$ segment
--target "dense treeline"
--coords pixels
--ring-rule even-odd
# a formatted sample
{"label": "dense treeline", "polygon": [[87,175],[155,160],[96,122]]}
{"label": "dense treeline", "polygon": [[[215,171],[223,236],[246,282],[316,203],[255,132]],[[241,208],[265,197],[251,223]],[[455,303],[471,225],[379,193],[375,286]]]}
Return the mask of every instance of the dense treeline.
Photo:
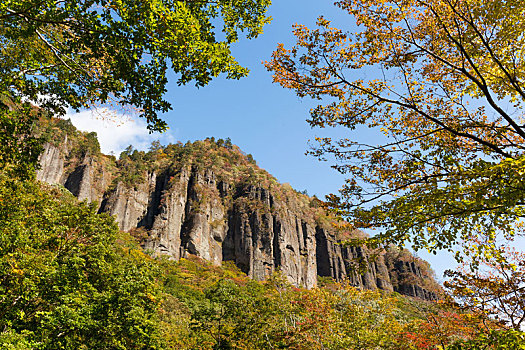
{"label": "dense treeline", "polygon": [[2,174],[0,180],[0,338],[1,348],[26,349],[117,349],[154,348],[160,344],[156,325],[157,303],[161,296],[157,283],[155,264],[137,247],[120,234],[113,219],[106,215],[97,215],[95,209],[84,204],[77,204],[75,198],[65,190],[58,188],[42,188],[34,182],[8,179]]}

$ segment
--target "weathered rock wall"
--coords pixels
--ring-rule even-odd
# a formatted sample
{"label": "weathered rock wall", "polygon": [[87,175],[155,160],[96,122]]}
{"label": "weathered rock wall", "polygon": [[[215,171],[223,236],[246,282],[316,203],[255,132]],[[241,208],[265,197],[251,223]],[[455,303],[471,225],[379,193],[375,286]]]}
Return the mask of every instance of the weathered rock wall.
{"label": "weathered rock wall", "polygon": [[68,153],[68,142],[66,138],[60,148],[49,143],[45,143],[43,151],[39,158],[39,161],[41,168],[37,170],[36,176],[38,180],[52,184],[64,184],[63,177],[65,173],[65,158]]}
{"label": "weathered rock wall", "polygon": [[113,177],[112,173],[101,158],[85,154],[78,158],[68,158],[70,146],[67,137],[63,144],[58,146],[48,143],[44,144],[44,149],[39,159],[41,168],[37,172],[36,176],[38,180],[53,184],[58,184],[62,185],[81,200],[86,200],[90,202],[100,203],[106,190],[111,184]]}
{"label": "weathered rock wall", "polygon": [[240,269],[254,279],[263,280],[279,269],[295,286],[316,287],[318,276],[331,277],[337,281],[348,280],[353,285],[368,289],[381,289],[426,299],[433,299],[437,296],[417,282],[429,277],[423,275],[416,264],[404,261],[387,262],[383,255],[373,256],[363,247],[343,247],[330,228],[319,224],[298,199],[255,185],[218,180],[213,171],[196,167],[190,163],[176,164],[164,169],[147,172],[141,181],[130,185],[123,183],[100,157],[86,156],[74,160],[68,159],[68,146],[66,141],[62,147],[47,144],[40,160],[41,168],[38,173],[38,179],[50,183],[62,184],[81,200],[98,203],[100,212],[107,212],[114,216],[121,229],[126,231],[140,229],[148,233],[143,246],[155,256],[166,255],[175,260],[192,254],[217,264],[232,259]]}

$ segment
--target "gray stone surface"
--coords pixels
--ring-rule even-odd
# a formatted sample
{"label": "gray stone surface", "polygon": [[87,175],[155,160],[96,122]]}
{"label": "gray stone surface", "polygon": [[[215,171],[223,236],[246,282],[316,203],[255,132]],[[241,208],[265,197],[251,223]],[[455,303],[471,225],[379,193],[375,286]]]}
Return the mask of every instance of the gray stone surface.
{"label": "gray stone surface", "polygon": [[174,260],[193,254],[217,265],[226,260],[233,260],[240,269],[254,279],[263,280],[278,270],[294,285],[310,288],[317,286],[317,276],[330,277],[338,281],[348,280],[352,285],[367,289],[382,289],[425,299],[436,299],[435,294],[406,276],[413,276],[417,281],[427,278],[415,262],[397,261],[388,264],[382,254],[374,256],[364,247],[345,247],[338,242],[334,233],[329,228],[321,227],[296,198],[276,194],[269,189],[251,185],[219,181],[210,169],[198,169],[190,164],[181,164],[158,172],[148,171],[141,183],[126,185],[116,179],[96,158],[87,156],[73,164],[68,164],[66,155],[67,147],[57,147],[47,144],[40,160],[42,168],[37,173],[38,180],[62,184],[81,200],[99,203],[101,212],[106,212],[114,216],[121,229],[125,231],[141,228],[148,234],[142,246],[156,256],[165,255]]}
{"label": "gray stone surface", "polygon": [[62,147],[60,148],[48,143],[44,144],[44,149],[39,158],[39,161],[41,168],[37,170],[36,176],[38,180],[52,184],[62,184],[62,177],[65,171],[64,166],[65,161],[64,156],[67,152],[66,141]]}

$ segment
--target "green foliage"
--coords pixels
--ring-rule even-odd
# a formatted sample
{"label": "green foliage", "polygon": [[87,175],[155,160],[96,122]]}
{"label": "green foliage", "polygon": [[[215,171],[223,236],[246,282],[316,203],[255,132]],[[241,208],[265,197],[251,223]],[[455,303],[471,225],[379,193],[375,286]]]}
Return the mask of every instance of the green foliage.
{"label": "green foliage", "polygon": [[97,215],[95,208],[77,203],[75,198],[56,190],[43,190],[32,182],[7,179],[5,175],[0,176],[0,343],[15,349],[111,349],[156,348],[159,344],[157,321],[157,309],[160,296],[155,280],[155,264],[124,236],[120,236],[114,220],[106,215]]}
{"label": "green foliage", "polygon": [[81,147],[86,149],[90,154],[96,154],[100,153],[100,144],[99,144],[96,132],[89,132],[85,134],[85,144]]}
{"label": "green foliage", "polygon": [[[2,175],[0,181],[0,347],[8,349],[265,349],[274,348],[303,349],[413,349],[405,344],[435,344],[444,340],[471,339],[468,332],[458,333],[458,322],[439,321],[441,337],[437,338],[428,333],[432,325],[424,320],[439,317],[442,307],[378,291],[362,291],[347,285],[324,280],[318,289],[306,290],[291,286],[281,274],[277,273],[264,283],[251,280],[229,261],[220,267],[191,256],[178,262],[152,259],[144,254],[129,236],[118,232],[115,221],[106,215],[97,215],[94,208],[78,203],[68,192],[52,187],[42,188],[33,182],[10,179]],[[422,342],[414,342],[413,333],[426,331]],[[136,151],[129,150],[122,156],[133,158]],[[450,320],[450,314],[445,314],[441,320]],[[143,233],[134,232],[140,238]]]}
{"label": "green foliage", "polygon": [[162,150],[163,150],[164,147],[162,146],[158,140],[156,140],[151,143],[149,150],[153,152],[158,152]]}
{"label": "green foliage", "polygon": [[155,153],[160,150],[151,151],[147,153],[143,151],[134,150],[130,144],[121,154],[117,162],[117,166],[119,169],[119,176],[113,181],[122,181],[126,186],[131,187],[144,182],[148,170],[152,171],[156,169],[156,165],[153,157]]}
{"label": "green foliage", "polygon": [[520,350],[525,349],[525,332],[513,330],[498,330],[484,333],[475,339],[464,341],[459,341],[446,348],[448,350],[469,350],[492,349]]}
{"label": "green foliage", "polygon": [[21,350],[34,349],[38,347],[38,343],[31,340],[32,335],[31,332],[24,331],[17,333],[10,329],[8,329],[1,333],[0,334],[0,348],[7,350]]}
{"label": "green foliage", "polygon": [[[454,270],[444,271],[448,280],[443,283],[449,292],[463,308],[485,315],[490,319],[496,320],[498,324],[517,330],[522,330],[525,319],[525,253],[519,252],[508,246],[500,246],[496,255],[477,256],[473,254],[464,261],[464,265]],[[472,241],[471,245],[475,248],[476,243]]]}
{"label": "green foliage", "polygon": [[214,266],[197,258],[182,259],[177,263],[163,262],[165,279],[166,304],[162,306],[162,322],[173,325],[163,327],[169,346],[179,349],[335,349],[434,349],[443,344],[451,344],[459,339],[466,340],[479,333],[475,322],[470,322],[470,315],[451,310],[448,306],[411,299],[378,291],[363,291],[325,278],[317,289],[305,290],[291,286],[281,274],[276,273],[265,282],[251,281],[232,264],[226,262],[223,267]]}
{"label": "green foliage", "polygon": [[[375,291],[365,291],[324,279],[318,289],[308,290],[293,287],[277,272],[265,283],[251,280],[229,261],[220,268],[193,257],[176,262],[150,259],[134,242],[147,239],[147,232],[139,229],[127,235],[119,232],[113,218],[96,214],[95,208],[77,202],[67,191],[57,187],[43,187],[31,181],[14,178],[0,173],[0,349],[265,349],[273,348],[306,349],[420,349],[422,344],[431,348],[458,340],[469,341],[479,334],[462,316],[443,312],[441,306],[406,300],[398,295]],[[190,166],[198,170],[211,169],[218,179],[239,187],[235,190],[251,191],[258,188],[272,188],[272,194],[299,207],[328,225],[334,224],[334,218],[324,213],[322,203],[296,192],[288,185],[278,185],[271,176],[259,168],[238,147],[208,140],[164,146],[154,142],[149,152],[137,151],[131,145],[121,154],[117,164],[121,175],[116,179],[130,185],[140,183],[148,171],[169,169],[174,172]],[[73,158],[86,155],[99,156],[95,134],[78,133],[68,120],[51,120],[39,129],[40,136],[51,143],[67,137],[75,151]],[[262,206],[264,210],[272,210],[261,201],[240,196],[235,205]],[[202,189],[199,205],[212,195]],[[170,179],[171,186],[177,183],[175,176]]]}
{"label": "green foliage", "polygon": [[252,154],[247,154],[247,158],[248,162],[253,164],[256,165],[256,162],[253,157]]}
{"label": "green foliage", "polygon": [[[157,116],[172,107],[163,97],[166,91],[168,68],[178,76],[178,85],[193,82],[198,86],[204,86],[214,77],[224,72],[228,79],[238,79],[247,75],[248,70],[237,63],[230,51],[230,45],[238,40],[241,31],[250,39],[257,37],[270,19],[265,14],[271,0],[216,1],[103,0],[72,1],[7,0],[0,3],[0,85],[7,88],[6,93],[38,102],[45,109],[62,115],[68,106],[78,109],[98,103],[104,104],[113,102],[137,108],[140,115],[146,119],[151,130],[165,130],[168,126]],[[215,28],[219,22],[225,39],[220,40]]]}
{"label": "green foliage", "polygon": [[220,139],[216,141],[208,138],[202,141],[188,142],[184,145],[180,143],[161,146],[158,142],[153,144],[148,152],[134,150],[132,146],[127,147],[121,154],[117,165],[120,170],[120,175],[116,181],[121,181],[130,186],[144,181],[147,171],[165,170],[170,169],[171,173],[179,171],[183,168],[190,167],[200,171],[212,171],[218,180],[231,184],[246,186],[250,185],[263,186],[267,188],[273,185],[277,187],[277,181],[269,174],[257,166],[251,155],[247,155],[229,141],[225,143]]}
{"label": "green foliage", "polygon": [[67,155],[70,161],[71,159],[82,160],[86,155],[93,156],[100,155],[100,144],[99,144],[96,132],[83,132],[78,130],[72,123],[70,119],[52,118],[43,117],[39,119],[34,128],[34,133],[38,135],[41,139],[46,141],[57,147],[63,146],[67,140],[66,146],[70,145],[72,146]]}
{"label": "green foliage", "polygon": [[20,100],[9,99],[0,93],[0,170],[6,171],[15,176],[27,178],[34,176],[35,171],[38,166],[38,157],[42,149],[43,139],[34,135],[33,133],[35,121],[38,118],[40,111],[33,108],[27,103],[20,103]]}
{"label": "green foliage", "polygon": [[67,135],[71,136],[78,132],[78,131],[71,121],[71,119],[63,119],[60,118],[56,119],[56,126]]}

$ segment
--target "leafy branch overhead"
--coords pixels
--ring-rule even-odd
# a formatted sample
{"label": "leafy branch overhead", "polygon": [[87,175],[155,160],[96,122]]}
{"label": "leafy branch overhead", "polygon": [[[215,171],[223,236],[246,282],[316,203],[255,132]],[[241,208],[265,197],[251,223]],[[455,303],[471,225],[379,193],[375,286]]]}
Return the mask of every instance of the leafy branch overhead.
{"label": "leafy branch overhead", "polygon": [[[172,107],[164,98],[170,69],[176,74],[178,85],[194,82],[196,86],[204,86],[221,73],[225,73],[229,79],[238,79],[247,75],[248,69],[239,65],[231,54],[230,45],[237,41],[241,32],[249,38],[256,38],[271,19],[265,15],[271,0],[164,1],[158,0],[63,0],[5,0],[0,5],[0,93],[32,100],[56,113],[64,113],[67,106],[77,109],[99,103],[104,104],[113,102],[138,109],[141,116],[147,119],[150,130],[165,130],[167,125],[158,116]],[[215,26],[220,24],[223,34],[217,34]]]}
{"label": "leafy branch overhead", "polygon": [[[311,110],[310,125],[318,127],[344,127],[355,132],[342,139],[320,138],[311,153],[321,159],[333,157],[336,169],[349,177],[339,194],[329,198],[332,207],[353,220],[357,227],[380,227],[383,233],[373,240],[401,243],[410,242],[417,248],[438,249],[453,249],[456,243],[477,236],[484,242],[483,248],[493,246],[497,232],[508,238],[520,231],[517,220],[523,216],[524,193],[523,170],[525,133],[522,107],[525,100],[524,23],[525,3],[520,1],[414,0],[343,0],[335,3],[354,18],[360,32],[353,34],[331,26],[330,21],[320,16],[314,30],[298,24],[295,28],[296,45],[289,49],[280,44],[265,67],[274,72],[274,81],[304,97],[323,100],[322,104]],[[363,141],[356,132],[371,128],[378,141]]]}

